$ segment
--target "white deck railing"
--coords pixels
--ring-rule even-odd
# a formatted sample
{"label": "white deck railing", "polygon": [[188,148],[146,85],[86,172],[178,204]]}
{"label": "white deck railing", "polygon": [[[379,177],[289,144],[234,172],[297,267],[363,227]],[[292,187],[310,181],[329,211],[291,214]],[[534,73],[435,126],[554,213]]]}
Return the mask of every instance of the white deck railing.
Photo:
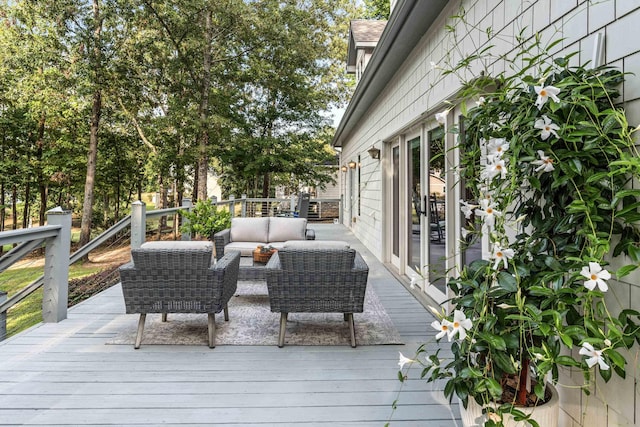
{"label": "white deck railing", "polygon": [[[67,317],[69,266],[78,261],[125,229],[131,227],[130,246],[137,249],[145,242],[147,233],[146,219],[171,215],[177,218],[180,210],[187,210],[192,208],[191,199],[185,198],[181,207],[146,211],[146,204],[140,201],[132,203],[132,212],[75,252],[70,255],[71,227],[71,212],[56,208],[47,212],[47,225],[37,227],[0,232],[0,245],[18,244],[0,258],[0,273],[33,251],[44,246],[45,250],[44,274],[8,298],[5,292],[0,291],[0,341],[6,338],[6,314],[8,310],[43,286],[42,316],[44,322],[59,322]],[[212,203],[225,207],[235,216],[274,216],[293,212],[294,201],[290,199],[262,198],[247,198],[246,196],[236,199],[232,197],[225,201],[218,201],[213,198]],[[309,219],[341,219],[341,199],[310,199]],[[191,236],[183,232],[181,240],[190,240]]]}

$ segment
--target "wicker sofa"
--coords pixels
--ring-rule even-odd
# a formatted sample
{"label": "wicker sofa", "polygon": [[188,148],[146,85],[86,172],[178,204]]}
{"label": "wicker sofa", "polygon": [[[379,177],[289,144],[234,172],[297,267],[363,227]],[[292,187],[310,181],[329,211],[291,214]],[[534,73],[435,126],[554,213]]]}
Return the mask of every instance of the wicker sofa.
{"label": "wicker sofa", "polygon": [[134,348],[139,349],[141,342],[147,313],[162,313],[162,320],[167,321],[167,313],[208,313],[208,339],[210,348],[215,347],[215,314],[224,310],[225,321],[229,320],[227,304],[236,291],[240,257],[240,253],[236,251],[228,251],[226,255],[214,264],[212,242],[195,242],[179,241],[171,242],[157,241],[144,243],[139,249],[132,249],[132,262],[124,265],[119,269],[125,305],[126,313],[139,313],[140,317]]}
{"label": "wicker sofa", "polygon": [[303,312],[342,313],[349,325],[351,346],[356,348],[356,340],[353,313],[362,313],[363,309],[369,269],[361,255],[344,242],[336,241],[297,242],[289,241],[270,259],[266,266],[266,277],[271,311],[281,313],[278,346],[283,348],[284,344],[288,313]]}
{"label": "wicker sofa", "polygon": [[303,218],[273,217],[265,217],[253,218],[239,217],[231,219],[231,227],[214,234],[213,238],[216,250],[216,258],[220,260],[228,250],[240,251],[243,256],[250,256],[257,246],[271,246],[277,249],[281,249],[285,242],[291,240],[315,240],[315,231],[307,228],[307,219]]}

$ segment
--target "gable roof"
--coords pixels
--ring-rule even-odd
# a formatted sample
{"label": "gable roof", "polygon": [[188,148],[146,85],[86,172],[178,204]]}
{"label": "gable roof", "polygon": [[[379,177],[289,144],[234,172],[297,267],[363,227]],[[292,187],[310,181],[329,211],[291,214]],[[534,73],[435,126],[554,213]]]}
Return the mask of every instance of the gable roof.
{"label": "gable roof", "polygon": [[342,146],[343,142],[361,118],[393,77],[396,72],[448,3],[448,0],[399,0],[394,8],[390,17],[380,37],[379,41],[346,109],[332,141],[333,146]]}
{"label": "gable roof", "polygon": [[361,48],[372,48],[376,46],[387,23],[387,20],[352,20],[350,24],[348,50],[347,67],[348,71],[351,67],[355,67],[357,56],[357,50]]}

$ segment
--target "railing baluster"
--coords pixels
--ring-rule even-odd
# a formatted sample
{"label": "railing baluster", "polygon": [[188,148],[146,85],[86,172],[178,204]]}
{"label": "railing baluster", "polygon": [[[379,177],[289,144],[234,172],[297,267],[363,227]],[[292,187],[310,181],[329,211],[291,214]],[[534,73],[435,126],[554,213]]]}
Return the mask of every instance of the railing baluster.
{"label": "railing baluster", "polygon": [[131,227],[131,249],[140,248],[145,241],[146,235],[146,204],[141,201],[132,202]]}
{"label": "railing baluster", "polygon": [[57,236],[49,238],[45,247],[45,257],[42,314],[44,322],[57,322],[67,318],[68,294],[68,272],[69,274],[68,262],[70,250],[71,230],[71,211],[65,211],[59,208],[55,208],[47,212],[47,221],[49,225],[59,225],[61,228]]}
{"label": "railing baluster", "polygon": [[[71,233],[71,214],[58,208],[48,212],[48,225],[26,229],[13,230],[0,232],[0,244],[22,243],[0,262],[0,268],[4,269],[23,257],[29,250],[45,242],[45,274],[13,294],[10,299],[5,293],[0,292],[0,341],[6,333],[6,311],[44,285],[43,316],[45,322],[56,322],[67,317],[68,281],[68,267],[129,226],[131,227],[131,248],[140,247],[146,239],[146,219],[170,214],[177,215],[178,210],[192,206],[191,199],[184,198],[182,207],[146,211],[146,204],[140,201],[132,202],[132,214],[120,220],[103,233],[69,256]],[[242,215],[255,216],[258,204],[269,206],[269,213],[274,214],[288,204],[292,209],[291,199],[249,198],[243,195],[241,202]],[[344,200],[342,195],[340,199],[313,199],[318,203],[337,204],[338,221],[342,223],[342,207]],[[232,216],[236,216],[235,207],[236,201],[234,196],[230,196],[228,201],[218,201],[214,198],[211,202],[220,206],[227,205]],[[319,207],[319,211],[327,212],[329,207]],[[182,239],[186,240],[190,237],[182,235]],[[324,213],[319,215],[320,220]]]}

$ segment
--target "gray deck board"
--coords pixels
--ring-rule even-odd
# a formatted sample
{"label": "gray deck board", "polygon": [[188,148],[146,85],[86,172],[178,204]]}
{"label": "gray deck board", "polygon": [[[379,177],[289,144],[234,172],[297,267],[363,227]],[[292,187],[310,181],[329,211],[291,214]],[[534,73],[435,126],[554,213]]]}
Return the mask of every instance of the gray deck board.
{"label": "gray deck board", "polygon": [[[353,349],[348,346],[287,346],[281,349],[274,346],[221,346],[211,349],[201,346],[143,345],[139,351],[130,346],[105,344],[114,334],[104,327],[124,311],[121,287],[117,285],[71,309],[68,319],[57,324],[41,324],[0,344],[0,425],[155,426],[263,426],[277,425],[310,427],[341,426],[355,427],[382,426],[390,420],[391,426],[451,427],[459,424],[457,405],[449,405],[442,395],[443,384],[428,384],[418,379],[419,369],[413,371],[411,380],[401,384],[397,379],[398,351],[410,357],[420,344],[434,338],[429,326],[433,318],[377,260],[342,226],[313,224],[319,239],[347,240],[362,253],[371,269],[369,285],[373,288],[402,336],[405,345],[361,346]],[[392,404],[397,398],[400,406],[393,412]]]}

